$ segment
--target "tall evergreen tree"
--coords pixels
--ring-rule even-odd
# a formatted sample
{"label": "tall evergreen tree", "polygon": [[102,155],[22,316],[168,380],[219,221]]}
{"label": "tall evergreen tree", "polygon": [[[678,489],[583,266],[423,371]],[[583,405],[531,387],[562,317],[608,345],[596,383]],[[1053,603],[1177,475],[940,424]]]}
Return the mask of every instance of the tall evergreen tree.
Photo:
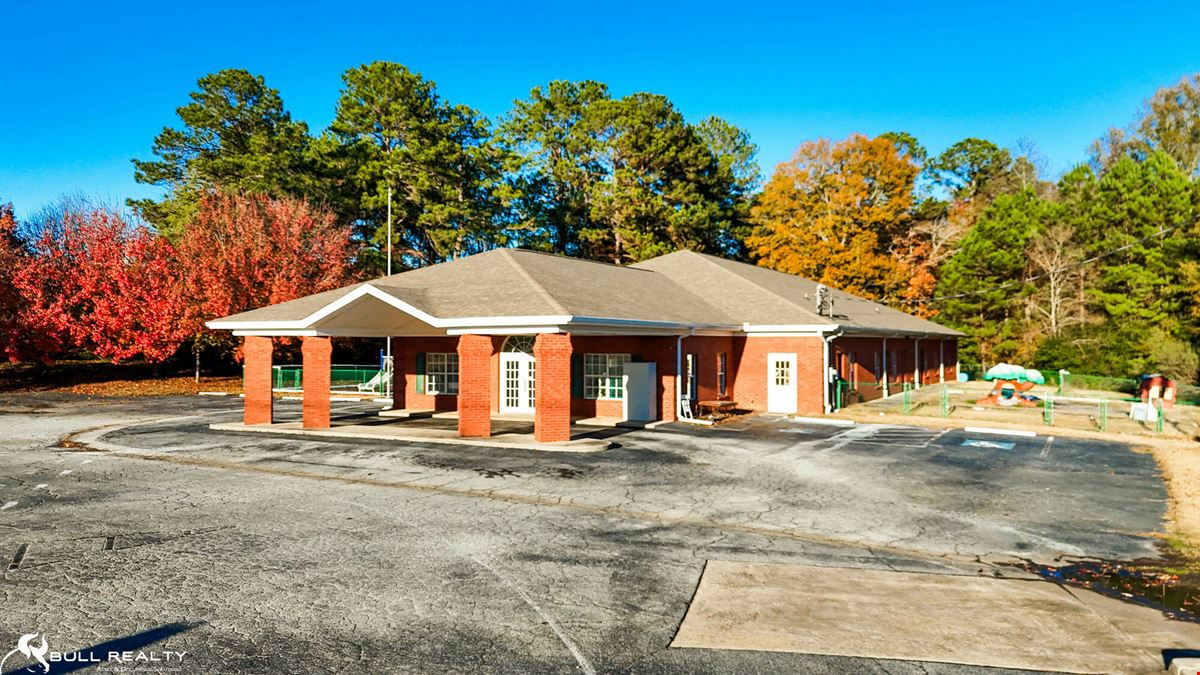
{"label": "tall evergreen tree", "polygon": [[589,123],[596,105],[610,99],[605,84],[589,81],[577,82],[553,81],[544,87],[533,88],[528,99],[515,101],[513,110],[501,123],[497,135],[512,152],[512,201],[522,244],[563,254],[578,255],[582,254],[579,233],[593,226],[590,208],[591,190],[604,177],[598,160],[599,143]]}
{"label": "tall evergreen tree", "polygon": [[320,192],[304,160],[309,139],[306,123],[293,120],[284,107],[279,92],[265,84],[264,78],[240,69],[227,69],[199,78],[196,91],[190,94],[191,102],[176,110],[183,125],[178,128],[164,128],[155,139],[152,150],[156,160],[133,159],[137,182],[162,187],[168,192],[163,199],[130,200],[128,204],[169,237],[176,238],[193,214],[200,195],[215,187],[233,191],[245,191],[275,195],[304,195]]}
{"label": "tall evergreen tree", "polygon": [[435,83],[394,62],[375,62],[347,71],[331,133],[344,146],[337,149],[342,164],[352,167],[351,182],[358,194],[360,235],[373,246],[363,254],[369,267],[379,270],[381,253],[386,244],[387,188],[393,188],[394,243],[406,266],[429,264],[492,247],[505,241],[499,228],[497,187],[502,177],[502,154],[490,140],[489,123],[470,107],[448,103],[437,94]]}
{"label": "tall evergreen tree", "polygon": [[938,293],[944,322],[969,334],[961,350],[962,361],[969,363],[975,361],[987,366],[1003,360],[1021,360],[1033,354],[1024,335],[1029,327],[1021,300],[1034,290],[1026,281],[1028,264],[1026,250],[1030,243],[1056,215],[1056,206],[1029,191],[998,197],[964,238],[957,252],[942,268]]}
{"label": "tall evergreen tree", "polygon": [[640,93],[617,100],[606,101],[596,107],[590,123],[599,140],[599,161],[606,179],[593,185],[591,203],[592,225],[579,233],[591,257],[621,263],[642,260],[683,248],[724,255],[735,255],[741,247],[733,229],[737,215],[733,193],[737,188],[731,174],[722,171],[717,157],[694,127],[688,124],[669,100],[659,95]]}

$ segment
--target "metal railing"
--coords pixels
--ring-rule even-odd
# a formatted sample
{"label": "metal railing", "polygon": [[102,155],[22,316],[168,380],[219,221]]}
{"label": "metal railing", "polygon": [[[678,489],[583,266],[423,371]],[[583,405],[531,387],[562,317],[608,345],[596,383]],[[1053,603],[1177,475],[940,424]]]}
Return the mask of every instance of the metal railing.
{"label": "metal railing", "polygon": [[[331,365],[330,370],[330,391],[383,395],[389,394],[391,384],[390,369],[386,367],[359,365]],[[274,391],[283,392],[299,392],[303,390],[303,365],[278,365],[272,367],[272,386]]]}

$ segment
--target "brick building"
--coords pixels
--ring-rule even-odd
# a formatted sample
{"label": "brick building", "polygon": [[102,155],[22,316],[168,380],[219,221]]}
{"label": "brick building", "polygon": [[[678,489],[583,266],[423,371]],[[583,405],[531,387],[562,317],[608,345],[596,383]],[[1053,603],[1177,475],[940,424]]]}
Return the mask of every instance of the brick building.
{"label": "brick building", "polygon": [[272,412],[271,377],[273,336],[300,336],[303,340],[304,426],[329,427],[330,337],[393,337],[394,409],[457,410],[460,436],[489,436],[492,414],[532,415],[538,441],[567,441],[572,417],[602,417],[641,421],[672,420],[697,401],[727,400],[744,409],[815,415],[830,411],[837,378],[861,401],[897,392],[902,383],[925,384],[954,380],[957,374],[957,331],[798,277],[689,251],[681,251],[626,267],[516,249],[500,249],[210,321],[209,327],[245,336],[245,423],[270,423]]}

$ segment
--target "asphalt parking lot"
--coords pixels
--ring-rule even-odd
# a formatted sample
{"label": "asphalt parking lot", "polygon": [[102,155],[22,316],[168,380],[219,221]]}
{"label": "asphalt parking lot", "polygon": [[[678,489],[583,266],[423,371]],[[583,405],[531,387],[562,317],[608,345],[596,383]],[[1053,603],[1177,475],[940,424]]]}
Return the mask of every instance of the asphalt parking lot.
{"label": "asphalt parking lot", "polygon": [[[615,435],[619,447],[593,455],[570,455],[476,447],[336,441],[211,432],[207,424],[237,418],[237,399],[85,400],[45,396],[0,399],[0,556],[5,562],[0,647],[26,632],[42,631],[57,651],[109,643],[166,645],[190,653],[180,672],[515,672],[977,672],[967,666],[764,652],[669,648],[708,559],[973,575],[985,564],[1018,558],[1050,563],[1063,555],[1127,559],[1155,555],[1167,498],[1154,461],[1119,444],[1045,438],[1008,438],[890,426],[825,427],[759,416],[719,429],[668,428]],[[344,415],[367,409],[349,404],[334,407]],[[283,403],[280,416],[298,414],[299,406]]]}

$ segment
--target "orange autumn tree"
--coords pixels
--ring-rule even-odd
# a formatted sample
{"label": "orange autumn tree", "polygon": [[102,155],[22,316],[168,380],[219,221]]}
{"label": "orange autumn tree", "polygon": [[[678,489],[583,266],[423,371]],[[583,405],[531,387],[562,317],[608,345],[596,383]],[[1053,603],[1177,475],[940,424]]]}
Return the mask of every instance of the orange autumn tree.
{"label": "orange autumn tree", "polygon": [[755,228],[745,242],[750,253],[760,266],[798,275],[871,299],[903,304],[911,276],[908,267],[894,256],[894,248],[905,237],[912,218],[914,183],[920,168],[912,157],[899,151],[889,138],[870,138],[857,134],[836,143],[823,139],[802,143],[789,162],[781,163],[764,189],[751,213]]}

